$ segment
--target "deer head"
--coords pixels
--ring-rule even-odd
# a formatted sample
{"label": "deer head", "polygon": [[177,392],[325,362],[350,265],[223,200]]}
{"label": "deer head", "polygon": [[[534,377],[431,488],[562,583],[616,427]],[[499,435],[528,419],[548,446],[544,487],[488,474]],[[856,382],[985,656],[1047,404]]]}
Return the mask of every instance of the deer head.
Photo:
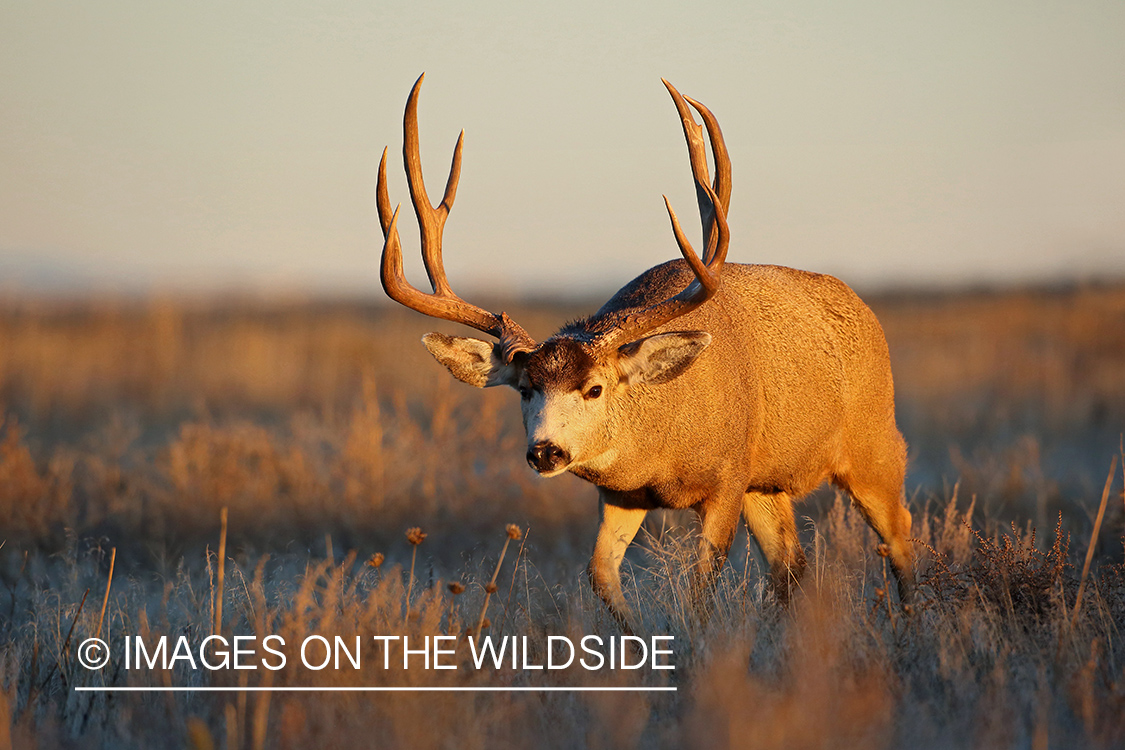
{"label": "deer head", "polygon": [[[496,314],[464,301],[451,290],[442,263],[442,232],[456,194],[461,167],[463,132],[457,141],[443,199],[437,207],[431,205],[423,182],[417,125],[417,102],[424,73],[411,89],[404,116],[403,158],[411,197],[420,228],[421,252],[433,293],[420,292],[405,279],[397,223],[399,209],[391,210],[386,187],[386,149],[379,165],[377,203],[384,240],[381,267],[382,287],[394,301],[429,316],[460,323],[492,336],[495,341],[431,333],[422,338],[426,348],[459,380],[478,387],[506,385],[518,390],[528,441],[527,460],[535,470],[548,477],[579,466],[612,460],[616,405],[625,393],[641,384],[657,385],[680,376],[710,343],[710,335],[702,330],[650,333],[705,303],[718,292],[730,237],[725,217],[731,192],[730,163],[717,120],[705,106],[683,96],[665,80],[680,117],[690,156],[706,247],[702,261],[693,249],[666,197],[665,203],[680,251],[695,277],[680,293],[643,306],[609,310],[566,328],[540,344],[504,312]],[[693,118],[688,103],[698,111],[706,126],[716,165],[715,185],[710,185],[702,128]]]}

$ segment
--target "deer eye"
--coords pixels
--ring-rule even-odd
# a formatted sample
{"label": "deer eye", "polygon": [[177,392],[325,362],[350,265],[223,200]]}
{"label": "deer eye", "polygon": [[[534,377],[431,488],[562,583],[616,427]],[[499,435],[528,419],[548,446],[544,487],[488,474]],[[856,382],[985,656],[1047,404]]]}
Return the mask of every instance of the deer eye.
{"label": "deer eye", "polygon": [[587,391],[584,395],[586,399],[590,400],[598,398],[602,393],[602,386],[598,385],[595,385]]}
{"label": "deer eye", "polygon": [[522,385],[518,389],[519,394],[523,400],[529,400],[531,397],[532,390],[530,386]]}

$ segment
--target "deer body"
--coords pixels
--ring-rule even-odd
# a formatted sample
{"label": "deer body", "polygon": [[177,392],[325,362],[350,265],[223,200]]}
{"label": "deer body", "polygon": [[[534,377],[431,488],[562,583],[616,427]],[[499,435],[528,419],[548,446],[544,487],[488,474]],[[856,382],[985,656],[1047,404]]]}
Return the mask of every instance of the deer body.
{"label": "deer body", "polygon": [[[435,210],[426,198],[417,157],[416,103],[420,77],[408,102],[403,145],[412,197],[422,225],[423,255],[435,294],[420,293],[403,279],[396,220],[385,194],[385,160],[380,166],[379,209],[385,237],[382,272],[383,285],[391,297],[426,314],[463,323],[496,336],[495,342],[430,333],[422,341],[456,378],[479,387],[507,385],[520,391],[530,466],[546,477],[569,471],[599,487],[601,522],[589,569],[591,584],[626,628],[631,615],[620,585],[619,565],[649,509],[694,508],[701,522],[697,591],[704,596],[724,561],[741,514],[769,562],[778,598],[787,599],[806,562],[797,538],[792,503],[827,480],[847,491],[887,547],[904,597],[912,583],[913,557],[906,541],[911,518],[902,501],[906,446],[895,425],[892,376],[884,334],[873,313],[845,284],[831,277],[776,266],[725,264],[729,236],[725,216],[730,194],[730,167],[717,123],[707,108],[669,88],[681,117],[689,148],[707,246],[702,261],[688,243],[670,206],[672,225],[684,259],[655,266],[626,285],[593,316],[568,325],[540,344],[509,318],[471,306],[451,292],[440,263],[440,232],[456,191],[461,145],[459,140],[444,200]],[[701,129],[691,117],[688,102],[703,116],[716,160],[716,185],[710,187]]]}
{"label": "deer body", "polygon": [[[835,279],[782,267],[728,264],[724,268],[724,285],[714,300],[664,327],[707,331],[712,341],[682,376],[658,385],[639,384],[627,393],[610,421],[618,456],[611,466],[595,469],[572,468],[572,472],[602,488],[625,492],[649,487],[654,507],[689,508],[708,496],[692,497],[688,487],[710,488],[724,477],[746,489],[804,495],[845,469],[849,447],[876,439],[892,439],[887,455],[901,463],[903,446],[893,420],[893,388],[885,341],[874,315],[847,286]],[[652,297],[662,299],[691,282],[691,273],[681,260],[650,269],[602,308],[623,309],[649,305]],[[570,337],[583,330],[582,322],[559,333]]]}

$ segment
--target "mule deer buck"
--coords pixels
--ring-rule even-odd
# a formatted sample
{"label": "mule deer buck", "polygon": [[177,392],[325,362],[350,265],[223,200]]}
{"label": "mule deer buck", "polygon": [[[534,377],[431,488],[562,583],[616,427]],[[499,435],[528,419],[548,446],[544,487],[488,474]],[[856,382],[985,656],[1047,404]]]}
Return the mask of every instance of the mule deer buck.
{"label": "mule deer buck", "polygon": [[[377,206],[384,238],[381,283],[390,298],[425,315],[463,324],[492,336],[495,342],[431,332],[422,339],[429,352],[459,380],[477,387],[507,385],[519,391],[530,466],[546,478],[568,471],[594,484],[599,491],[600,525],[588,571],[592,586],[626,629],[632,616],[622,592],[619,571],[624,554],[651,508],[695,509],[701,522],[696,604],[708,594],[731,546],[741,512],[769,565],[778,599],[787,600],[806,563],[798,540],[792,504],[827,480],[846,491],[888,548],[904,603],[913,581],[913,555],[906,539],[912,518],[902,503],[906,446],[895,425],[892,378],[885,336],[874,315],[847,285],[832,277],[776,266],[725,263],[730,236],[726,220],[731,191],[731,164],[717,120],[707,108],[664,81],[678,111],[686,137],[706,245],[700,260],[665,197],[672,228],[683,258],[652,267],[621,289],[591,317],[568,324],[540,344],[510,317],[470,305],[452,291],[442,266],[442,231],[457,192],[464,134],[458,139],[442,202],[432,208],[423,183],[417,126],[417,101],[424,74],[414,85],[405,109],[403,154],[410,193],[420,227],[421,252],[433,293],[424,293],[408,284],[403,271],[397,207],[392,214],[386,186],[386,149],[378,169]],[[710,184],[702,126],[695,122],[689,103],[705,123],[715,163],[715,184]]]}

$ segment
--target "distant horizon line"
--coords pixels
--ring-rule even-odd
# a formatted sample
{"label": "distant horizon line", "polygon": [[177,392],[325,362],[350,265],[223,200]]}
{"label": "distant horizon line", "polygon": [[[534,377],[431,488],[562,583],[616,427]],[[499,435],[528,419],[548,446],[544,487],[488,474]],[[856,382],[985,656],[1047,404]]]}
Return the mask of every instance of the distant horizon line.
{"label": "distant horizon line", "polygon": [[[331,288],[327,285],[313,285],[303,288],[291,285],[228,284],[209,287],[202,285],[167,285],[158,283],[114,286],[105,284],[77,285],[27,285],[0,280],[0,302],[91,303],[107,302],[140,303],[163,301],[182,303],[352,305],[403,309],[385,295],[377,284],[371,289]],[[1101,276],[1081,275],[1048,279],[1004,280],[991,279],[920,282],[914,280],[879,283],[849,283],[850,287],[864,298],[989,296],[1011,294],[1064,294],[1086,289],[1107,290],[1125,286],[1125,273]],[[531,306],[565,307],[581,305],[600,305],[616,292],[616,288],[582,291],[508,291],[470,288],[464,295],[479,303]]]}

